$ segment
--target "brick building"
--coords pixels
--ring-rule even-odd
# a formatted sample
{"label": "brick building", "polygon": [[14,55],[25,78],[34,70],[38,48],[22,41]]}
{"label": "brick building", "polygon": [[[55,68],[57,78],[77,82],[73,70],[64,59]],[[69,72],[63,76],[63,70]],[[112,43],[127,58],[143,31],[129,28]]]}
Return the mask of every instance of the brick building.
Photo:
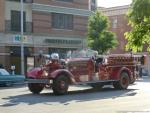
{"label": "brick building", "polygon": [[124,5],[126,6],[121,6],[106,8],[102,8],[102,7],[98,9],[100,10],[109,18],[110,22],[110,31],[114,32],[116,34],[118,42],[118,45],[116,49],[111,51],[111,53],[118,54],[127,52],[125,50],[125,46],[127,42],[127,40],[125,38],[124,33],[128,31],[130,31],[131,27],[128,24],[128,20],[126,16],[127,10],[128,12],[129,5]]}
{"label": "brick building", "polygon": [[[110,53],[119,54],[126,53],[125,48],[125,44],[126,46],[127,40],[125,38],[124,33],[131,30],[131,28],[128,24],[128,20],[126,16],[127,10],[128,12],[129,5],[124,5],[126,6],[119,6],[115,7],[107,8],[100,7],[99,10],[100,10],[109,18],[110,22],[110,27],[109,29],[116,34],[118,42],[118,45],[116,49],[111,51],[110,52]],[[147,59],[146,65],[143,66],[143,71],[142,73],[146,75],[146,74],[150,76],[148,73],[150,73],[150,57],[148,53],[146,52],[146,48],[145,50],[144,48],[142,53],[137,53],[140,54],[147,54],[147,58],[146,61]]]}
{"label": "brick building", "polygon": [[[24,43],[25,49],[24,47],[25,63],[25,71],[30,67],[35,66],[37,61],[37,57],[36,56],[40,54],[38,53],[49,54],[53,52],[58,52],[62,58],[65,56],[66,51],[86,47],[86,41],[87,25],[88,17],[96,7],[96,0],[24,0],[24,38]],[[21,65],[20,54],[21,52],[20,47],[21,43],[20,36],[20,9],[20,0],[0,0],[0,63],[4,65],[8,70],[12,64],[16,66],[16,73],[19,74],[21,69]]]}

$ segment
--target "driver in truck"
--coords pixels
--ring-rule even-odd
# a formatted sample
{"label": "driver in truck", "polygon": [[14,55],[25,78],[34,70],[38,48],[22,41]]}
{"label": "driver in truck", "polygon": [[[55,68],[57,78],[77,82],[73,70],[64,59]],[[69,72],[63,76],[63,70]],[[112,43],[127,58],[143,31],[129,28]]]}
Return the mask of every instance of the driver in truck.
{"label": "driver in truck", "polygon": [[48,70],[49,74],[54,71],[58,69],[61,69],[62,67],[59,61],[59,57],[58,53],[52,53],[51,55],[51,59],[47,65],[46,63],[45,67],[48,67]]}
{"label": "driver in truck", "polygon": [[99,63],[97,61],[98,53],[99,52],[95,51],[92,57],[92,59],[94,63],[95,67],[94,65],[94,72],[98,72],[98,67]]}

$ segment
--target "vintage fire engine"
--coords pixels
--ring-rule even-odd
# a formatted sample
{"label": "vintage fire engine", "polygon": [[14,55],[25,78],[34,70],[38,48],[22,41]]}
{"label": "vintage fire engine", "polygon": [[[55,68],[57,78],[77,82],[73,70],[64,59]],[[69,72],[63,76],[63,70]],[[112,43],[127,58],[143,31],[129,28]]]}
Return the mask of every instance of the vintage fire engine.
{"label": "vintage fire engine", "polygon": [[[85,51],[81,56],[80,52],[76,52],[76,54],[72,57],[63,61],[53,62],[52,58],[48,64],[42,66],[42,67],[38,67],[31,70],[27,73],[28,89],[33,93],[40,93],[44,88],[44,87],[48,86],[53,89],[54,94],[58,95],[67,94],[69,85],[74,85],[78,84],[81,85],[86,84],[91,86],[95,88],[102,88],[104,85],[111,84],[117,89],[127,89],[130,83],[131,84],[135,82],[137,70],[138,65],[143,65],[145,61],[145,56],[141,55],[126,54],[118,55],[114,55],[100,56],[96,58],[92,57],[93,53],[91,51],[90,53]],[[44,68],[44,67],[48,67],[48,69]]]}

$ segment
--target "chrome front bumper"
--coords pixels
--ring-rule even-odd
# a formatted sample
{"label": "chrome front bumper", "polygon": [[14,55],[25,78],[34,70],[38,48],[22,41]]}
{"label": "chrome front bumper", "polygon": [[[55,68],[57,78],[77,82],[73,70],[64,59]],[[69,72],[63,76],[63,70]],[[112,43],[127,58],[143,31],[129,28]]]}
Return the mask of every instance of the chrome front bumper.
{"label": "chrome front bumper", "polygon": [[48,84],[52,84],[53,82],[53,80],[51,79],[26,79],[27,83],[35,83]]}

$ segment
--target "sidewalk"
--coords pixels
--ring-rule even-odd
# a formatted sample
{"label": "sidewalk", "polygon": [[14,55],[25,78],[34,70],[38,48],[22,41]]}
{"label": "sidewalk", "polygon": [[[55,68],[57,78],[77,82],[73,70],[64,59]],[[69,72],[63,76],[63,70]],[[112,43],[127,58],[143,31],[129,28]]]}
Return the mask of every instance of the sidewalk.
{"label": "sidewalk", "polygon": [[150,76],[142,76],[140,79],[140,77],[135,81],[140,82],[150,82]]}

